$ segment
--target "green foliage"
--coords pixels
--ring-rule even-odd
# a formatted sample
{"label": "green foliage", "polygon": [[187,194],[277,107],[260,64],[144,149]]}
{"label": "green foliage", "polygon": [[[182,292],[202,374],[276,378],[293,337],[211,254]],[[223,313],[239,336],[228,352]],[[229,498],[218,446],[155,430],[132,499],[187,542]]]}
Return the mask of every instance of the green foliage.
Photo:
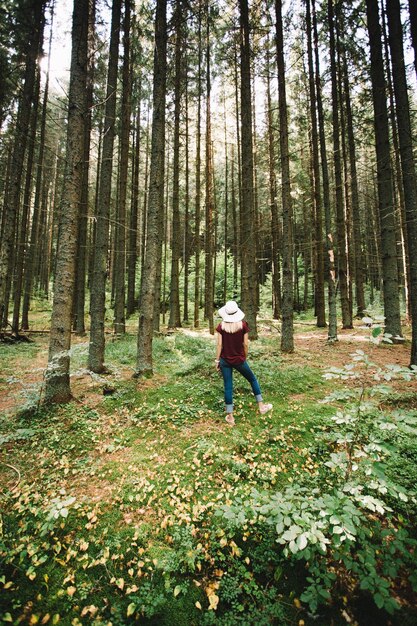
{"label": "green foliage", "polygon": [[[213,625],[229,626],[310,621],[305,606],[322,623],[329,623],[346,609],[354,619],[354,599],[372,597],[376,611],[395,612],[398,598],[413,597],[415,536],[416,411],[402,409],[399,395],[389,390],[389,383],[400,376],[414,376],[413,372],[391,367],[377,369],[363,353],[355,353],[352,365],[328,371],[328,382],[314,366],[288,365],[278,352],[275,339],[264,338],[251,346],[251,362],[275,411],[260,417],[246,382],[236,379],[236,427],[232,430],[224,423],[221,381],[213,367],[214,340],[181,332],[155,338],[156,378],[142,382],[120,376],[134,359],[134,336],[109,343],[107,357],[113,374],[88,381],[99,396],[92,408],[77,402],[25,416],[14,415],[0,421],[0,470],[4,476],[0,544],[0,622],[86,624]],[[102,385],[110,379],[116,392],[103,397]],[[327,389],[330,393],[321,403],[316,400]],[[342,597],[353,598],[347,608]]]}
{"label": "green foliage", "polygon": [[[320,605],[335,599],[336,587],[348,594],[347,583],[371,594],[377,607],[391,614],[399,607],[392,589],[401,572],[408,571],[409,584],[416,590],[412,563],[416,542],[404,526],[402,517],[394,513],[392,506],[401,511],[401,503],[416,502],[415,486],[406,493],[407,489],[392,479],[386,459],[396,455],[404,444],[404,436],[415,436],[415,415],[396,413],[387,415],[378,402],[379,397],[385,397],[390,392],[385,383],[399,377],[408,381],[417,375],[417,370],[393,366],[379,367],[372,363],[363,351],[358,350],[352,357],[352,363],[340,368],[330,368],[325,379],[355,380],[355,389],[334,392],[327,397],[326,402],[345,401],[349,402],[331,418],[336,427],[324,436],[328,443],[327,457],[321,458],[322,470],[318,483],[314,489],[298,481],[282,491],[262,492],[254,489],[250,495],[236,496],[231,504],[221,506],[217,511],[230,531],[234,533],[249,526],[255,527],[261,535],[265,525],[274,528],[274,542],[281,547],[283,557],[292,561],[303,561],[305,566],[305,588],[300,599],[309,605],[311,611],[316,612]],[[394,430],[398,435],[397,439],[392,438]]]}

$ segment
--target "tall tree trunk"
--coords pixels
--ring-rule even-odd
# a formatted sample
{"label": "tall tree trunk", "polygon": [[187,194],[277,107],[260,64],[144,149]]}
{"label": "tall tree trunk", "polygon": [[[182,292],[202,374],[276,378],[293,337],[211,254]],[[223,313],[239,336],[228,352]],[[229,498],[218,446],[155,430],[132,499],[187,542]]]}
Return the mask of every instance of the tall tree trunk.
{"label": "tall tree trunk", "polygon": [[114,329],[115,334],[124,334],[126,329],[125,324],[126,289],[126,210],[129,155],[130,124],[131,110],[130,42],[131,36],[131,0],[125,0],[125,9],[123,25],[123,44],[124,52],[122,74],[121,132],[120,137],[120,158],[118,202],[116,216],[115,276]]}
{"label": "tall tree trunk", "polygon": [[357,167],[356,145],[354,133],[353,116],[350,92],[350,87],[347,58],[346,50],[346,46],[343,45],[342,55],[343,71],[344,95],[346,111],[346,118],[350,175],[350,189],[352,212],[354,259],[355,293],[356,297],[356,316],[362,317],[366,308],[364,292],[364,267],[362,249],[362,241],[360,223],[360,212]]}
{"label": "tall tree trunk", "polygon": [[282,298],[282,323],[281,350],[286,353],[291,353],[294,349],[293,322],[293,214],[291,195],[290,162],[289,155],[288,120],[287,108],[285,74],[283,25],[282,20],[282,0],[276,0],[275,4],[276,22],[276,35],[279,105],[280,133],[280,151],[282,178],[283,235],[283,257],[282,261],[283,271]]}
{"label": "tall tree trunk", "polygon": [[113,0],[112,11],[109,61],[108,68],[102,155],[101,160],[96,219],[95,248],[90,297],[90,339],[88,361],[88,368],[97,374],[106,371],[104,363],[105,351],[105,311],[106,285],[109,239],[109,226],[113,163],[113,153],[115,130],[116,99],[119,49],[121,6],[121,0]]}
{"label": "tall tree trunk", "polygon": [[206,140],[206,163],[205,170],[206,174],[205,197],[205,316],[209,323],[209,332],[214,335],[214,327],[213,314],[214,310],[213,301],[213,280],[214,276],[213,267],[214,243],[214,225],[213,221],[214,205],[213,155],[212,151],[211,120],[211,68],[210,23],[210,9],[208,0],[206,0],[205,10],[207,23],[206,24]]}
{"label": "tall tree trunk", "polygon": [[[395,102],[392,72],[387,70],[386,74],[388,95],[388,106],[390,126],[390,135],[392,138],[392,148],[391,152],[392,156],[393,178],[395,211],[397,232],[396,236],[400,243],[398,247],[397,259],[398,267],[398,277],[400,290],[404,284],[403,290],[406,310],[405,316],[408,321],[411,316],[409,292],[409,267],[407,262],[408,256],[408,244],[406,232],[406,214],[405,207],[404,188],[402,180],[402,172],[399,141]],[[382,11],[381,20],[381,24],[383,35],[384,53],[386,59],[390,59],[389,40],[387,26],[386,13]]]}
{"label": "tall tree trunk", "polygon": [[[233,242],[232,246],[233,254],[233,298],[237,300],[238,286],[239,259],[240,257],[239,253],[240,245],[240,233],[238,217],[237,195],[239,195],[239,189],[236,193],[235,155],[234,148],[234,144],[232,144],[231,159],[231,207],[232,213],[233,235]],[[241,178],[239,174],[237,178]],[[239,183],[237,187],[240,187]]]}
{"label": "tall tree trunk", "polygon": [[403,37],[403,30],[401,20],[401,10],[399,0],[387,0],[386,6],[389,31],[389,39],[392,62],[392,73],[394,88],[399,140],[404,192],[406,219],[406,228],[408,243],[410,286],[410,297],[412,328],[411,365],[417,365],[417,188],[415,164],[413,151],[412,132],[406,75],[404,60]]}
{"label": "tall tree trunk", "polygon": [[402,332],[401,327],[398,280],[396,233],[394,214],[394,202],[390,150],[387,103],[386,102],[386,85],[382,52],[382,38],[380,25],[378,0],[366,0],[367,14],[367,25],[369,37],[371,60],[371,74],[374,116],[378,187],[378,200],[381,234],[382,263],[384,286],[384,300],[385,332],[394,336],[401,336]]}
{"label": "tall tree trunk", "polygon": [[234,75],[236,122],[236,141],[237,147],[236,164],[238,184],[237,195],[238,201],[236,204],[236,193],[233,194],[234,210],[235,253],[235,281],[236,299],[238,296],[239,289],[238,282],[238,269],[242,270],[241,262],[242,254],[242,199],[242,160],[241,137],[240,129],[241,123],[241,108],[239,100],[238,54],[237,41],[235,38],[234,55]]}
{"label": "tall tree trunk", "polygon": [[183,56],[183,27],[182,23],[184,7],[182,5],[181,0],[176,0],[174,19],[175,29],[175,76],[174,99],[174,135],[173,158],[173,179],[171,244],[172,252],[171,261],[170,306],[169,327],[174,328],[181,327],[179,273],[179,264],[181,256],[181,242],[180,201],[179,195],[180,187],[180,121],[183,74],[182,70]]}
{"label": "tall tree trunk", "polygon": [[49,87],[49,68],[47,74],[43,98],[40,128],[39,148],[33,208],[31,229],[29,242],[25,265],[23,296],[21,328],[25,330],[29,329],[29,311],[35,268],[36,251],[38,247],[39,235],[40,213],[40,207],[42,200],[42,190],[46,184],[45,173],[47,170],[45,153],[46,131],[46,122]]}
{"label": "tall tree trunk", "polygon": [[201,0],[199,0],[198,15],[198,57],[197,80],[197,104],[196,127],[196,149],[195,172],[195,268],[194,303],[194,327],[199,328],[200,281],[200,251],[201,247],[200,238],[201,206],[201,110],[202,88],[202,19]]}
{"label": "tall tree trunk", "polygon": [[[94,76],[94,57],[91,52],[88,57],[87,78],[87,89],[86,96],[87,108],[85,128],[84,149],[84,165],[80,211],[79,230],[77,245],[76,278],[74,300],[74,328],[76,333],[81,336],[85,335],[85,313],[86,279],[88,244],[89,202],[89,186],[90,156],[93,98]],[[89,7],[90,12],[89,19],[89,50],[92,51],[94,47],[95,2],[96,0],[90,0]]]}
{"label": "tall tree trunk", "polygon": [[323,235],[323,206],[321,194],[320,160],[319,155],[319,143],[317,113],[317,99],[314,72],[312,40],[311,11],[310,0],[306,0],[306,23],[309,84],[310,117],[311,129],[311,152],[313,188],[313,204],[315,244],[314,243],[315,274],[314,278],[315,294],[315,309],[317,317],[317,325],[320,329],[326,326],[325,304],[324,281],[324,261],[323,252],[324,248]]}
{"label": "tall tree trunk", "polygon": [[281,298],[281,265],[280,261],[281,249],[281,226],[279,216],[277,197],[278,193],[276,175],[276,165],[275,142],[273,123],[273,117],[271,91],[271,72],[269,50],[269,44],[268,42],[267,55],[267,94],[268,158],[269,186],[269,200],[271,216],[272,261],[272,292],[273,318],[278,320],[281,316],[282,305]]}
{"label": "tall tree trunk", "polygon": [[191,235],[190,216],[190,178],[189,155],[189,97],[187,77],[188,75],[188,59],[186,63],[185,92],[185,201],[184,199],[185,206],[183,244],[183,255],[184,277],[184,285],[183,318],[184,322],[189,322],[189,285],[190,263],[190,239]]}
{"label": "tall tree trunk", "polygon": [[40,72],[38,71],[34,96],[34,100],[29,136],[28,154],[26,162],[26,176],[19,230],[17,245],[15,268],[14,269],[14,297],[12,327],[12,331],[15,335],[19,335],[19,324],[20,310],[25,264],[27,235],[32,189],[32,181],[35,152],[36,132],[38,120],[39,101],[40,91]]}
{"label": "tall tree trunk", "polygon": [[346,236],[346,220],[343,195],[342,164],[340,141],[340,121],[339,112],[340,100],[338,86],[336,61],[337,53],[335,39],[335,18],[334,13],[333,0],[328,0],[328,19],[330,46],[332,97],[332,118],[333,140],[333,153],[335,188],[336,216],[336,227],[338,246],[337,245],[338,261],[338,274],[343,328],[352,328],[351,308],[349,300],[348,283],[347,234]]}
{"label": "tall tree trunk", "polygon": [[140,230],[138,233],[139,207],[139,188],[140,154],[141,132],[140,124],[141,104],[141,83],[139,83],[139,99],[135,122],[134,154],[132,172],[132,191],[130,209],[127,263],[127,291],[126,312],[127,318],[133,314],[137,307],[135,292],[136,272],[136,267],[138,256],[138,237],[140,237]]}
{"label": "tall tree trunk", "polygon": [[71,65],[68,110],[67,139],[64,187],[62,195],[58,245],[50,335],[48,365],[45,378],[45,403],[67,402],[71,397],[70,380],[70,370],[71,322],[75,274],[75,258],[84,165],[84,146],[86,115],[86,104],[89,6],[88,0],[75,0],[73,13]]}
{"label": "tall tree trunk", "polygon": [[224,271],[223,294],[222,302],[226,302],[228,298],[228,264],[229,242],[228,234],[229,230],[229,217],[230,213],[229,206],[229,150],[227,128],[226,99],[224,91],[223,93],[224,130],[224,157],[225,161],[224,170],[224,243]]}
{"label": "tall tree trunk", "polygon": [[322,96],[322,91],[320,71],[317,20],[315,4],[315,0],[312,0],[312,10],[314,41],[315,78],[318,118],[321,165],[322,174],[323,196],[323,201],[325,220],[327,262],[328,270],[328,307],[329,311],[328,342],[331,343],[337,341],[337,324],[336,301],[336,279],[332,225],[331,217],[330,196],[329,176],[325,135],[325,123]]}
{"label": "tall tree trunk", "polygon": [[165,119],[166,97],[166,52],[167,48],[166,5],[166,0],[157,0],[155,23],[154,78],[153,93],[153,115],[148,204],[147,234],[145,255],[142,273],[137,349],[136,376],[151,374],[153,369],[152,352],[155,299],[159,297],[159,287],[156,292],[158,273],[158,263],[160,268],[162,242],[161,237],[161,224],[163,217],[164,191],[165,151]]}
{"label": "tall tree trunk", "polygon": [[241,77],[240,91],[241,99],[241,148],[242,154],[241,173],[242,191],[241,214],[241,281],[242,285],[241,302],[250,330],[250,339],[257,339],[257,296],[256,245],[254,211],[254,167],[253,152],[251,80],[250,59],[251,55],[249,25],[249,12],[247,0],[239,0],[240,16],[240,55]]}
{"label": "tall tree trunk", "polygon": [[19,212],[21,197],[21,183],[24,170],[24,164],[36,76],[38,55],[41,47],[44,24],[44,0],[34,0],[33,5],[33,11],[28,18],[33,25],[32,35],[27,54],[23,87],[19,101],[14,135],[15,139],[13,148],[7,196],[5,202],[2,229],[2,239],[0,249],[0,333],[7,320],[8,296],[9,298],[14,254],[15,232]]}

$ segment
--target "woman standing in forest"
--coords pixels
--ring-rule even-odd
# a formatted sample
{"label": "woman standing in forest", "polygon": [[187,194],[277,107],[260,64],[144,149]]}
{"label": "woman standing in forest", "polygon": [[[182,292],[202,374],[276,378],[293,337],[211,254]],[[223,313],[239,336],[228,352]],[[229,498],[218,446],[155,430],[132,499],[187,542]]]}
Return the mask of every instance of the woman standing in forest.
{"label": "woman standing in forest", "polygon": [[246,378],[251,385],[254,394],[261,414],[265,414],[273,409],[272,404],[264,404],[258,380],[246,360],[248,352],[248,340],[249,326],[244,319],[245,315],[235,301],[228,301],[218,312],[223,321],[216,328],[217,336],[216,369],[222,373],[224,384],[224,394],[226,409],[226,421],[231,425],[235,424],[233,413],[233,369],[235,369]]}

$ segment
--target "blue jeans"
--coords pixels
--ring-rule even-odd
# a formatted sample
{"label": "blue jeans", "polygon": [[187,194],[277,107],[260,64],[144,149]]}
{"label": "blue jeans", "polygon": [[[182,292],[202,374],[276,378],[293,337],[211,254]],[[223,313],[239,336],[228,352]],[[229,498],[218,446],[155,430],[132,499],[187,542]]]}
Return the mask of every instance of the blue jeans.
{"label": "blue jeans", "polygon": [[251,385],[252,390],[257,402],[262,402],[262,397],[260,387],[257,379],[246,361],[240,364],[229,364],[225,359],[221,358],[219,363],[224,382],[224,396],[227,413],[233,413],[233,369],[236,369]]}

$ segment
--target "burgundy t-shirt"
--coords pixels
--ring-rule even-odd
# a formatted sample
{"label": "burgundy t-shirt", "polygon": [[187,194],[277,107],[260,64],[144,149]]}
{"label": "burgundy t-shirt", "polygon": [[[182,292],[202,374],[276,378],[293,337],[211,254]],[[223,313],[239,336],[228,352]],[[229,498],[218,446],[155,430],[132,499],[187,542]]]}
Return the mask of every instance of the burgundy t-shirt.
{"label": "burgundy t-shirt", "polygon": [[242,329],[234,333],[229,333],[223,330],[220,323],[215,330],[222,336],[222,343],[221,358],[225,359],[229,363],[234,365],[243,363],[245,361],[244,346],[244,335],[249,332],[249,327],[246,321],[242,321]]}

